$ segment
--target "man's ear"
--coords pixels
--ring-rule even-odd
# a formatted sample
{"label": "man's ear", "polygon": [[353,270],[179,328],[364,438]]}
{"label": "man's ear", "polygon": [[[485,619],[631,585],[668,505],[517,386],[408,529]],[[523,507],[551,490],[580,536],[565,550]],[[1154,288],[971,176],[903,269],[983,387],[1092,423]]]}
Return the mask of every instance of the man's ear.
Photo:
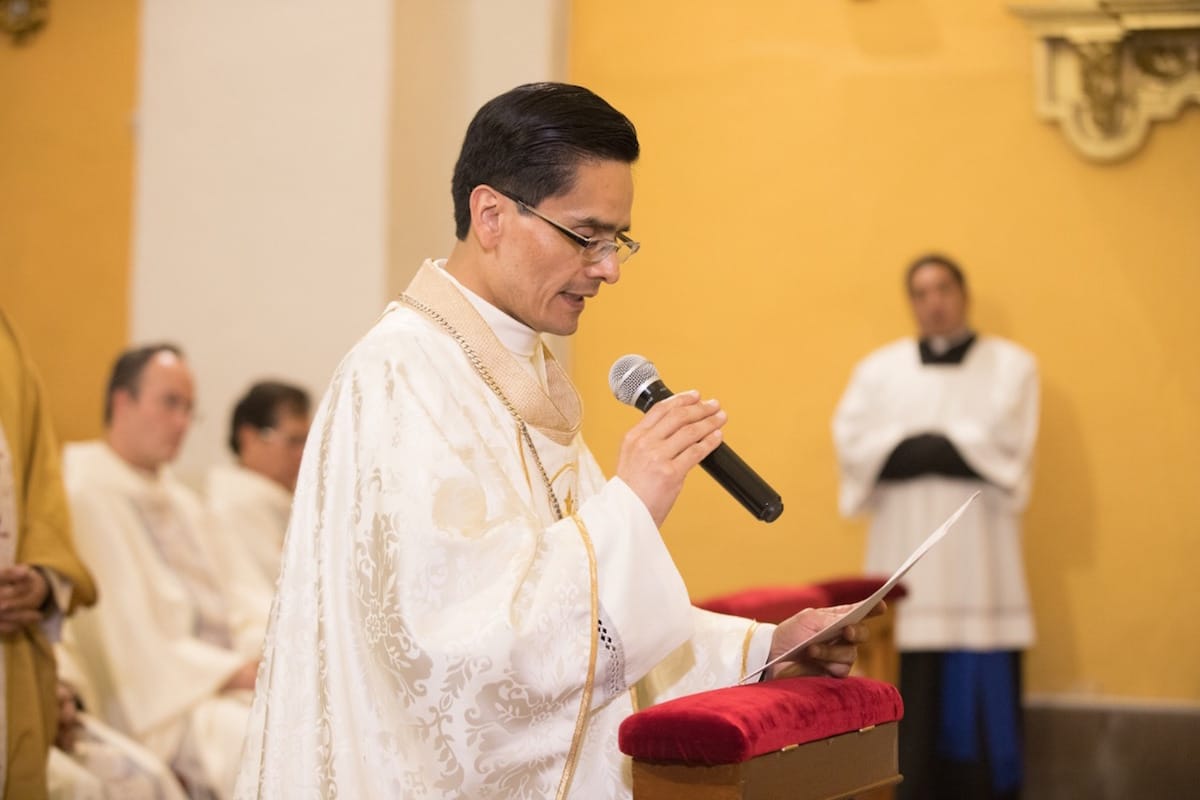
{"label": "man's ear", "polygon": [[471,230],[484,250],[491,250],[498,242],[503,231],[505,197],[488,185],[482,184],[474,188],[470,195],[469,204],[471,215]]}
{"label": "man's ear", "polygon": [[247,449],[247,445],[257,432],[257,429],[249,423],[244,422],[236,428],[235,434],[239,447],[239,457],[244,456]]}
{"label": "man's ear", "polygon": [[136,398],[129,389],[122,387],[114,390],[112,394],[111,401],[112,416],[115,418],[117,413],[136,403]]}

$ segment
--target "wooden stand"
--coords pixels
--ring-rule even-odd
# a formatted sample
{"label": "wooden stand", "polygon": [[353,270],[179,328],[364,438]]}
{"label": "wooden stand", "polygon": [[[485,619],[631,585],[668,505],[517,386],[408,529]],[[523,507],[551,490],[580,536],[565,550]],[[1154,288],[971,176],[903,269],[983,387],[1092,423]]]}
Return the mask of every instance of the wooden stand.
{"label": "wooden stand", "polygon": [[854,797],[899,783],[896,723],[891,722],[863,730],[803,744],[757,757],[743,763],[712,766],[665,764],[633,760],[633,800],[826,800]]}

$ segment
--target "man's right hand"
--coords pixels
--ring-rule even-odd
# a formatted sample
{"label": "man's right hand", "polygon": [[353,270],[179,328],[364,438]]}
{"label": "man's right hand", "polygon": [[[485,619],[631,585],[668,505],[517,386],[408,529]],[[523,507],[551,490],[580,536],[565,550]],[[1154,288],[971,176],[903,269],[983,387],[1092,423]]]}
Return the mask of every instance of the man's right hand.
{"label": "man's right hand", "polygon": [[0,635],[12,635],[26,626],[39,624],[43,616],[41,608],[49,592],[49,587],[46,580],[38,570],[27,564],[17,564],[0,570]]}
{"label": "man's right hand", "polygon": [[657,525],[661,527],[681,490],[687,473],[721,444],[722,438],[721,428],[728,418],[716,400],[701,401],[698,392],[688,391],[671,397],[654,405],[624,437],[618,459],[616,473],[643,501]]}

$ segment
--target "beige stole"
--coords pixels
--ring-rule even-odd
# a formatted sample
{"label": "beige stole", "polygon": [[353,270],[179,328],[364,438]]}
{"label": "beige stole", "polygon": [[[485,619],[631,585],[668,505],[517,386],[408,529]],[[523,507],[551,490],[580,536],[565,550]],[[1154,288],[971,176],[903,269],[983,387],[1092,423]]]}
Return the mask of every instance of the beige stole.
{"label": "beige stole", "polygon": [[521,418],[552,440],[563,445],[569,444],[580,430],[582,419],[582,405],[578,393],[563,369],[547,350],[545,354],[547,389],[517,363],[513,356],[471,304],[430,262],[425,262],[400,299],[431,317],[451,333],[461,346],[467,345],[480,361],[473,366],[490,374],[496,385],[488,384],[494,392],[502,385],[504,394]]}

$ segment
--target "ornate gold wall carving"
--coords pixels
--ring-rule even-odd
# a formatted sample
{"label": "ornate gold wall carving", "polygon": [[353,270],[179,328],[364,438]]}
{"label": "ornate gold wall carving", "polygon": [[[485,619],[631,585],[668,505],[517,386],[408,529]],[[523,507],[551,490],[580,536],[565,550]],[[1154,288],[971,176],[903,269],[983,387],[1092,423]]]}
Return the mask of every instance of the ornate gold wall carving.
{"label": "ornate gold wall carving", "polygon": [[10,35],[15,43],[20,44],[43,27],[47,19],[48,13],[48,0],[0,0],[0,30]]}
{"label": "ornate gold wall carving", "polygon": [[1058,2],[1010,4],[1011,10],[1029,24],[1035,36],[1035,106],[1040,117],[1059,123],[1070,143],[1085,157],[1100,162],[1112,162],[1131,156],[1146,142],[1152,123],[1176,118],[1188,103],[1200,103],[1200,0],[1070,0]]}

